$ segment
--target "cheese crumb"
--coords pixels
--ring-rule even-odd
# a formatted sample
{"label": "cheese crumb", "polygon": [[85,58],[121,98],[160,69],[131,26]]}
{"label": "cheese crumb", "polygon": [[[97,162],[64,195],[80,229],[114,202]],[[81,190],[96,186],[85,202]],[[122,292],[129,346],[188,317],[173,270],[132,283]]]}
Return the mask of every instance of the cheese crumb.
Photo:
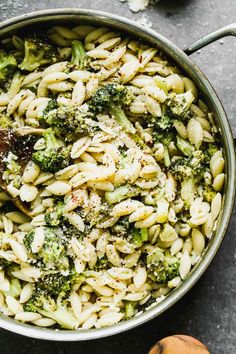
{"label": "cheese crumb", "polygon": [[160,0],[119,0],[122,2],[128,2],[128,5],[131,11],[132,10],[133,12],[137,12],[145,10],[150,3],[155,3],[159,1]]}
{"label": "cheese crumb", "polygon": [[148,5],[149,4],[149,0],[128,0],[128,4],[130,8],[133,12],[136,12],[144,10]]}

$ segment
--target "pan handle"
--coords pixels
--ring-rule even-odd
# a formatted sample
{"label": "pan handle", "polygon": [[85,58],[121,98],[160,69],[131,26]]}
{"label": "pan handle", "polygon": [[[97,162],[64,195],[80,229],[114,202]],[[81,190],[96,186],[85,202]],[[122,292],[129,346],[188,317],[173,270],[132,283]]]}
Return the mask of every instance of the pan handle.
{"label": "pan handle", "polygon": [[[236,36],[236,23],[232,23],[232,24],[227,25],[213,32],[212,32],[193,43],[186,48],[185,47],[184,52],[188,55],[190,55],[194,53],[198,50],[219,39],[228,36]],[[235,145],[236,147],[236,129],[234,129],[233,132],[234,139]]]}
{"label": "pan handle", "polygon": [[192,54],[198,50],[215,41],[221,38],[228,36],[236,36],[236,23],[232,23],[222,28],[210,33],[188,46],[184,51],[187,55],[191,55]]}

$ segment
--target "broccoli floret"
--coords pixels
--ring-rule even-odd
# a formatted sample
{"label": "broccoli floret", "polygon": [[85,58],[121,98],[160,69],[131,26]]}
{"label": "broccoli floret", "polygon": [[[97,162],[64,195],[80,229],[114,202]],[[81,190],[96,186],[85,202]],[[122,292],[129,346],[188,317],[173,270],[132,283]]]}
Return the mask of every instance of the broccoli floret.
{"label": "broccoli floret", "polygon": [[17,62],[13,54],[7,54],[4,50],[0,50],[0,83],[1,83],[7,80],[11,76],[12,76],[15,71],[17,67]]}
{"label": "broccoli floret", "polygon": [[141,247],[145,241],[146,242],[148,239],[148,232],[146,228],[141,229],[137,229],[133,227],[131,231],[132,231],[132,241],[135,245],[137,247]]}
{"label": "broccoli floret", "polygon": [[[80,137],[85,135],[90,136],[94,134],[99,128],[96,121],[94,116],[90,113],[77,107],[76,105],[64,106],[63,105],[54,109],[53,102],[49,101],[50,106],[47,106],[43,113],[43,117],[47,124],[53,128],[58,136],[68,141],[75,141]],[[49,108],[52,107],[52,109]]]}
{"label": "broccoli floret", "polygon": [[[40,260],[43,269],[51,269],[55,270],[68,271],[69,267],[69,258],[68,260],[66,245],[67,241],[66,237],[63,233],[62,229],[55,227],[43,227],[44,237],[44,243],[42,247],[37,254],[37,259]],[[32,243],[34,239],[35,234],[35,230],[31,230],[30,232],[26,234],[23,241],[26,248],[31,254],[32,251]]]}
{"label": "broccoli floret", "polygon": [[10,283],[10,287],[8,291],[4,291],[4,295],[6,296],[9,295],[13,297],[17,297],[20,296],[22,289],[21,290],[21,285],[18,279],[13,279],[15,278],[11,279]]}
{"label": "broccoli floret", "polygon": [[191,205],[195,191],[195,187],[197,183],[201,182],[204,177],[205,167],[203,164],[204,154],[200,151],[195,151],[191,157],[183,157],[179,158],[172,162],[170,166],[170,170],[178,181],[180,181],[181,187],[181,196],[187,206]]}
{"label": "broccoli floret", "polygon": [[112,236],[114,236],[127,239],[135,245],[135,247],[141,247],[143,243],[147,241],[148,239],[148,233],[146,228],[140,229],[135,228],[134,225],[129,222],[129,217],[127,216],[122,216],[114,226],[110,227],[110,232]]}
{"label": "broccoli floret", "polygon": [[24,50],[25,50],[23,62],[19,66],[20,70],[32,71],[36,69],[41,66],[48,64],[52,64],[58,61],[58,54],[54,45],[47,39],[36,35],[25,39],[24,44]]}
{"label": "broccoli floret", "polygon": [[[85,218],[87,225],[87,230],[89,230],[94,226],[98,224],[102,223],[109,218],[110,218],[111,209],[109,204],[105,203],[102,203],[104,204],[98,206],[94,206],[91,211]],[[86,229],[85,232],[86,234]]]}
{"label": "broccoli floret", "polygon": [[170,166],[170,170],[176,178],[176,179],[181,181],[185,179],[192,178],[193,178],[197,181],[201,180],[203,176],[205,169],[203,165],[204,157],[204,153],[203,155],[202,151],[199,150],[194,152],[193,153],[191,157],[181,157],[172,162]]}
{"label": "broccoli floret", "polygon": [[72,64],[74,64],[76,68],[81,70],[85,69],[88,65],[89,61],[89,58],[86,53],[82,42],[77,40],[74,40],[72,43],[72,49],[71,60]]}
{"label": "broccoli floret", "polygon": [[130,301],[126,301],[125,304],[125,315],[126,319],[132,318],[135,315],[136,311],[137,303],[135,302]]}
{"label": "broccoli floret", "polygon": [[212,156],[213,156],[215,152],[216,152],[221,148],[215,143],[204,143],[202,147],[202,148],[204,152],[204,162],[205,164],[209,164]]}
{"label": "broccoli floret", "polygon": [[32,160],[40,167],[42,171],[54,173],[66,167],[70,164],[70,148],[66,148],[63,144],[63,142],[57,139],[52,129],[48,129],[44,135],[46,146],[45,150],[40,150],[32,154]]}
{"label": "broccoli floret", "polygon": [[52,311],[56,310],[56,305],[54,299],[50,297],[49,293],[44,289],[41,288],[40,284],[36,284],[32,295],[28,301],[24,304],[24,310],[28,312],[38,312],[46,307],[49,311],[50,308]]}
{"label": "broccoli floret", "polygon": [[148,276],[152,281],[159,283],[166,283],[174,278],[179,275],[179,261],[176,257],[172,256],[168,253],[164,253],[164,250],[161,249],[157,247],[155,250],[148,254],[146,259]]}
{"label": "broccoli floret", "polygon": [[168,115],[176,119],[183,120],[184,120],[190,117],[190,111],[189,109],[194,100],[194,96],[192,95],[191,91],[188,91],[182,94],[175,94],[171,97],[166,100],[167,110]]}
{"label": "broccoli floret", "polygon": [[74,329],[78,327],[78,321],[67,307],[65,301],[58,297],[56,301],[54,298],[48,294],[48,292],[43,289],[39,286],[37,286],[31,298],[27,302],[24,306],[24,310],[26,311],[39,313],[45,317],[51,318],[55,320],[62,328],[69,329]]}
{"label": "broccoli floret", "polygon": [[111,266],[112,268],[112,264],[111,264],[106,256],[103,257],[99,259],[99,257],[94,267],[94,269],[95,271],[106,270],[110,268]]}
{"label": "broccoli floret", "polygon": [[204,200],[208,202],[209,203],[211,203],[216,194],[216,191],[211,187],[213,186],[205,186],[204,190],[203,191],[203,196]]}
{"label": "broccoli floret", "polygon": [[32,252],[32,248],[31,248],[33,240],[34,240],[35,231],[34,229],[29,232],[25,234],[23,241],[24,245],[28,252]]}
{"label": "broccoli floret", "polygon": [[129,222],[129,217],[127,216],[122,216],[115,225],[110,228],[110,230],[111,234],[120,237],[127,237],[129,233],[129,228],[130,230],[131,224]]}
{"label": "broccoli floret", "polygon": [[0,128],[5,129],[12,128],[13,124],[13,122],[10,117],[7,116],[3,114],[0,114]]}
{"label": "broccoli floret", "polygon": [[154,131],[160,131],[158,130],[165,131],[169,131],[173,126],[173,119],[165,113],[163,113],[161,117],[153,117],[149,118],[148,125],[148,127],[152,127]]}
{"label": "broccoli floret", "polygon": [[189,157],[193,155],[194,150],[194,146],[188,141],[182,138],[178,135],[177,136],[177,142],[176,144],[178,148],[184,155]]}
{"label": "broccoli floret", "polygon": [[97,91],[91,100],[90,99],[89,105],[90,111],[96,114],[102,113],[103,114],[109,114],[114,117],[124,130],[128,133],[134,134],[136,130],[135,129],[132,124],[127,117],[124,111],[124,107],[130,103],[132,99],[125,86],[118,84],[109,84],[97,90]]}
{"label": "broccoli floret", "polygon": [[50,208],[48,208],[45,214],[45,221],[47,225],[48,226],[55,227],[59,225],[63,222],[64,218],[63,217],[63,211],[64,203],[61,201],[59,201],[56,205]]}
{"label": "broccoli floret", "polygon": [[85,233],[85,231],[83,232],[79,231],[78,229],[68,222],[63,218],[63,224],[60,225],[60,226],[62,229],[64,237],[68,240],[69,240],[73,237],[75,237],[79,239],[82,239],[84,237]]}
{"label": "broccoli floret", "polygon": [[169,168],[170,162],[171,164],[168,147],[173,140],[175,140],[175,136],[173,126],[173,119],[166,113],[166,109],[164,106],[163,111],[161,118],[152,117],[149,123],[148,122],[148,126],[153,128],[153,136],[154,144],[162,143],[164,147],[164,155],[163,159],[164,161],[164,165]]}
{"label": "broccoli floret", "polygon": [[119,203],[121,201],[130,197],[136,196],[140,193],[140,189],[139,188],[128,185],[124,185],[114,189],[113,191],[107,192],[105,194],[105,198],[108,203],[111,204]]}
{"label": "broccoli floret", "polygon": [[155,144],[162,143],[164,147],[164,155],[163,159],[164,161],[164,165],[167,167],[169,167],[171,163],[170,159],[169,152],[168,148],[170,144],[174,139],[175,138],[173,130],[167,130],[167,131],[158,129],[160,130],[153,131],[153,136],[154,142]]}
{"label": "broccoli floret", "polygon": [[47,105],[45,109],[43,111],[43,117],[47,117],[48,114],[53,110],[58,108],[57,100],[54,97],[52,100],[51,98]]}
{"label": "broccoli floret", "polygon": [[55,273],[47,274],[43,276],[42,277],[40,281],[40,288],[46,291],[51,295],[58,296],[60,293],[60,297],[64,297],[70,290],[70,278],[67,276],[62,275],[60,272]]}

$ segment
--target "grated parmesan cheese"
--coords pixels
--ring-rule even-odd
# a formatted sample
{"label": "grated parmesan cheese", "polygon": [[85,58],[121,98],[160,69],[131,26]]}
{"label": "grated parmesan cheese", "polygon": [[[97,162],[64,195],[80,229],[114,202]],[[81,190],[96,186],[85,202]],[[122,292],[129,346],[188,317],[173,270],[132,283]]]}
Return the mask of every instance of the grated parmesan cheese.
{"label": "grated parmesan cheese", "polygon": [[123,1],[127,1],[130,9],[134,12],[136,12],[144,10],[149,4],[150,0],[120,0]]}

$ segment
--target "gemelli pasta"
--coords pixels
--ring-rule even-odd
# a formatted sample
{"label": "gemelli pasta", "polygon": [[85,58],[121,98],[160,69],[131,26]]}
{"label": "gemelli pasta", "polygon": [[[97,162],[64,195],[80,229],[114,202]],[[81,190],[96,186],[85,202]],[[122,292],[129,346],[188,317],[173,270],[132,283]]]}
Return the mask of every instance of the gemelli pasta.
{"label": "gemelli pasta", "polygon": [[1,142],[7,134],[9,142],[1,152],[0,229],[0,311],[5,315],[36,326],[71,329],[86,329],[110,326],[133,317],[160,302],[186,279],[193,268],[199,261],[216,229],[222,203],[222,192],[224,185],[224,156],[214,119],[206,104],[201,100],[195,83],[170,62],[159,49],[137,41],[105,27],[97,28],[87,25],[79,25],[73,28],[58,26],[51,28],[45,37],[38,33],[27,37],[13,37],[2,40],[0,55],[0,126]]}

